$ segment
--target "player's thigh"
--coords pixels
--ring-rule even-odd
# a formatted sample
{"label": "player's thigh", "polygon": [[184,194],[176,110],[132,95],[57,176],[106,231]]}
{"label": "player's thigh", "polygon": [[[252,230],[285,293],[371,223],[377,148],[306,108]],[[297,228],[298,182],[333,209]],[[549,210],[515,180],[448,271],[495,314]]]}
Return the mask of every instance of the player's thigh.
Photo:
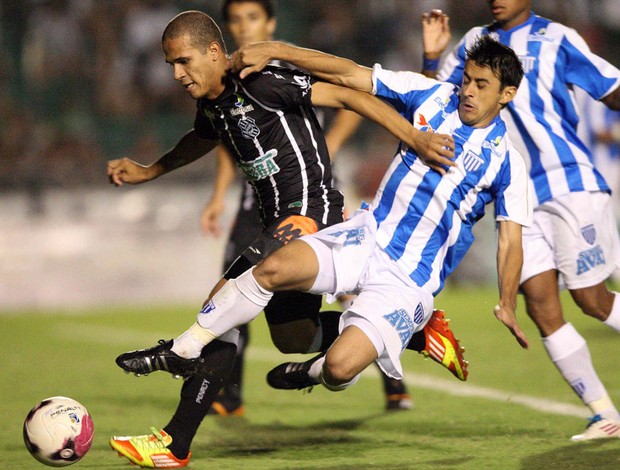
{"label": "player's thigh", "polygon": [[364,370],[369,365],[378,358],[378,353],[373,343],[365,331],[356,326],[352,325],[345,328],[329,349],[326,355],[325,361],[325,365],[331,378],[337,381],[349,381]]}

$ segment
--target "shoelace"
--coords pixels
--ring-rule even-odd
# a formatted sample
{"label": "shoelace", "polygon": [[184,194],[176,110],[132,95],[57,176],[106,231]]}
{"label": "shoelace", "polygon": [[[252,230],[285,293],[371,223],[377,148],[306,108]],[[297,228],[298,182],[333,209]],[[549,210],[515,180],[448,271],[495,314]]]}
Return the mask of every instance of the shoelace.
{"label": "shoelace", "polygon": [[[164,441],[164,436],[156,428],[152,427],[151,428],[152,435],[148,435],[138,436],[132,439],[132,444],[148,450],[158,450],[168,448]],[[157,439],[153,439],[154,436]]]}

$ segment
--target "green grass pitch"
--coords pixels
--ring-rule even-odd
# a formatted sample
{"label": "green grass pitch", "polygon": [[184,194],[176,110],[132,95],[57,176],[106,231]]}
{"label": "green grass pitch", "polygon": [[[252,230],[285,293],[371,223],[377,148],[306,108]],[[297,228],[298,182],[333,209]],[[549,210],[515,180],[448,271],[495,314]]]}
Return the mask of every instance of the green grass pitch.
{"label": "green grass pitch", "polygon": [[[521,350],[508,331],[492,316],[496,295],[494,290],[448,287],[435,304],[445,309],[470,361],[470,379],[462,384],[434,362],[407,350],[404,355],[406,379],[414,400],[413,410],[386,414],[379,377],[371,366],[354,388],[336,394],[316,386],[311,393],[270,390],[263,377],[275,364],[304,356],[284,356],[271,345],[262,316],[253,322],[247,359],[245,395],[246,415],[241,418],[206,418],[194,442],[191,469],[603,469],[620,468],[620,440],[590,443],[571,443],[568,437],[584,429],[586,412],[545,355],[533,325],[520,306],[519,319],[530,340],[530,351]],[[22,422],[30,408],[43,398],[62,394],[82,402],[94,416],[95,441],[88,455],[72,468],[111,469],[132,468],[109,448],[107,441],[114,434],[145,434],[151,426],[163,427],[176,407],[180,384],[164,372],[138,378],[124,374],[113,361],[120,352],[152,345],[159,339],[175,337],[193,321],[197,306],[111,307],[49,312],[0,312],[0,397],[2,424],[0,428],[0,469],[28,469],[45,468],[29,455],[22,442]],[[565,298],[567,317],[588,341],[595,365],[614,402],[620,406],[619,334],[584,316]]]}

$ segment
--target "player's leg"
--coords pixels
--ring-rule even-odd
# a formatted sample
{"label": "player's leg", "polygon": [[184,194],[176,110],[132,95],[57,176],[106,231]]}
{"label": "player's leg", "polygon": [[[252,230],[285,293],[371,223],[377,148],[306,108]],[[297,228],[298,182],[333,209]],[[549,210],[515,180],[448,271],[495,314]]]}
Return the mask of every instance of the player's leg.
{"label": "player's leg", "polygon": [[243,380],[245,360],[245,352],[250,339],[249,324],[244,324],[239,327],[239,338],[234,365],[230,374],[225,381],[221,390],[217,397],[209,409],[208,414],[224,416],[243,416],[245,411],[243,397]]}
{"label": "player's leg", "polygon": [[[596,226],[601,222],[596,216],[596,207],[601,201],[590,200],[590,195],[586,193],[577,196],[570,195],[546,204],[535,212],[534,225],[524,230],[524,260],[521,289],[525,297],[527,312],[538,328],[548,355],[566,381],[594,415],[603,417],[582,434],[572,437],[576,440],[582,440],[620,435],[620,425],[617,412],[594,368],[586,342],[573,326],[564,320],[559,294],[559,280],[566,283],[569,290],[581,290],[575,294],[584,307],[587,299],[581,287],[599,284],[609,273],[611,268],[600,262],[589,261],[605,259],[595,255],[606,246],[605,237]],[[599,301],[609,306],[609,299],[604,293]],[[607,418],[613,421],[609,427],[606,422]],[[598,288],[589,293],[594,294]]]}

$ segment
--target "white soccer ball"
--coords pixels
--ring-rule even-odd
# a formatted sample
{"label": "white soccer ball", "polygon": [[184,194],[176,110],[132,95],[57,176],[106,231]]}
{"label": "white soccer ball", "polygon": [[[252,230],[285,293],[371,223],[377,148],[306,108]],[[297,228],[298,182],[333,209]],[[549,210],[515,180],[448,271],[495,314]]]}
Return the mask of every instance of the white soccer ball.
{"label": "white soccer ball", "polygon": [[45,465],[57,467],[70,465],[80,460],[88,451],[92,443],[94,435],[93,421],[86,408],[78,402],[70,398],[59,396],[48,398],[40,402],[28,413],[23,426],[23,434],[26,447],[33,457]]}

